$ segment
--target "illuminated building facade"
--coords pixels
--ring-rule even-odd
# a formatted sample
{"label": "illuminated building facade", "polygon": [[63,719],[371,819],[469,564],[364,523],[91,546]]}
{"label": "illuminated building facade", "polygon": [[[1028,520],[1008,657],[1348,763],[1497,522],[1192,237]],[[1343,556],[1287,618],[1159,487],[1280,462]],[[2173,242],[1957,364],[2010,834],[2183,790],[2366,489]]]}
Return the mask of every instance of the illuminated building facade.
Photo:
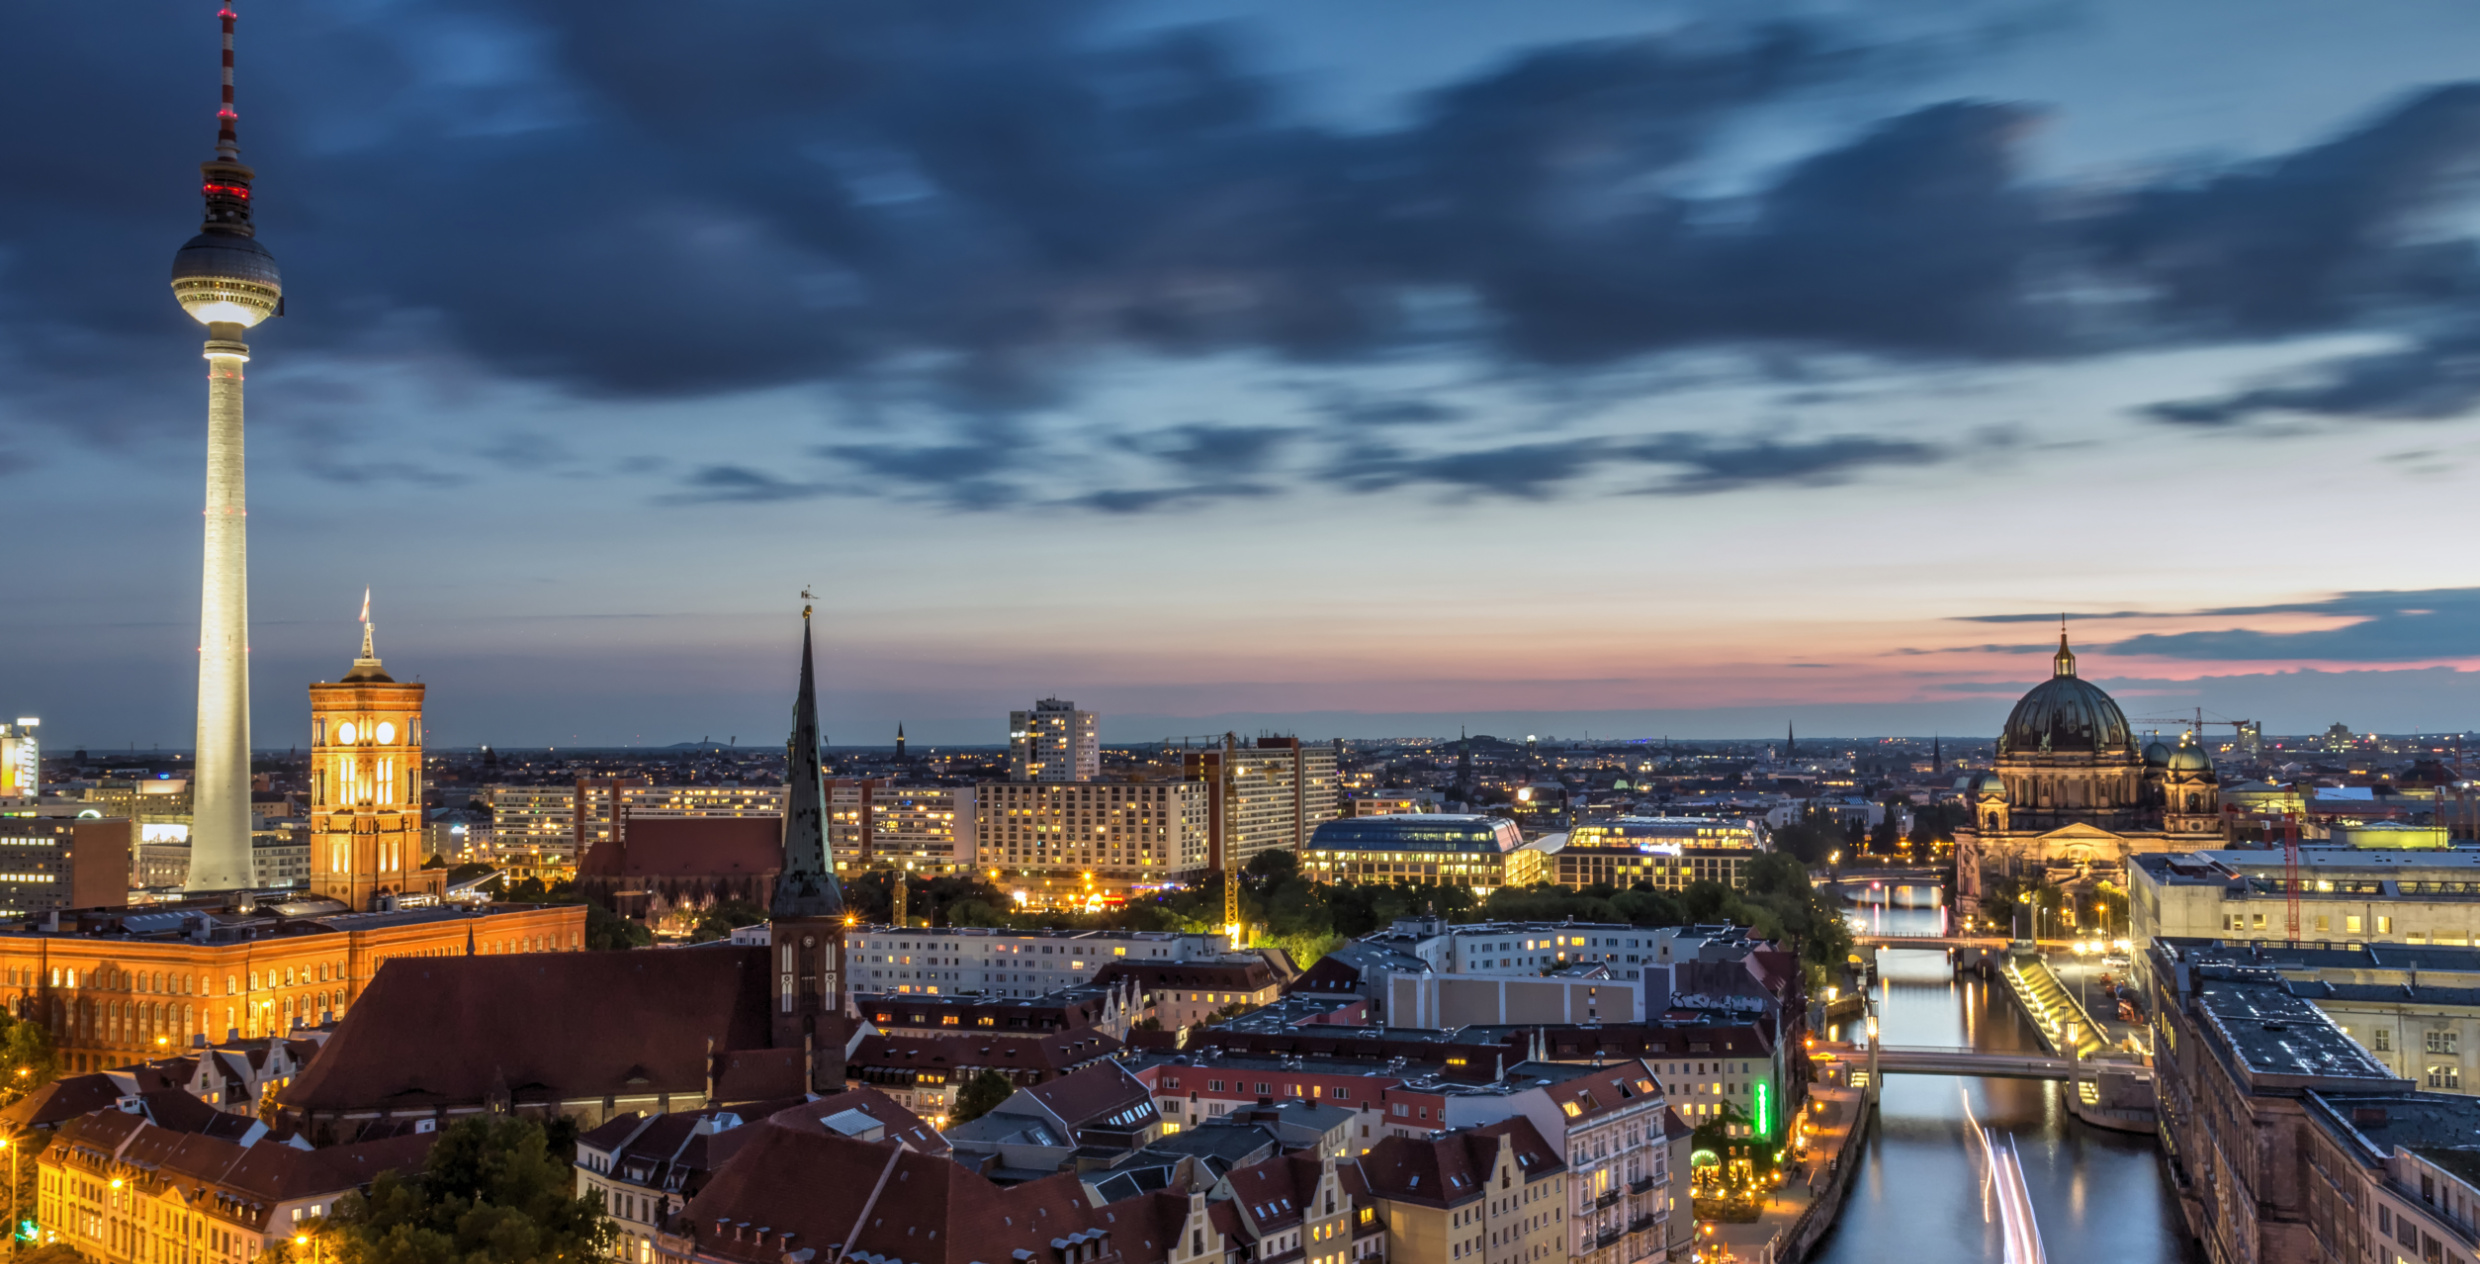
{"label": "illuminated building facade", "polygon": [[315,1221],[382,1171],[420,1172],[437,1133],[422,1133],[315,1151],[278,1144],[250,1145],[222,1136],[157,1126],[143,1114],[107,1110],[68,1121],[37,1159],[35,1206],[21,1209],[42,1227],[37,1242],[68,1248],[94,1264],[155,1264],[177,1260],[203,1264],[244,1264],[291,1242],[306,1221]]}
{"label": "illuminated building facade", "polygon": [[73,820],[9,816],[0,818],[0,918],[14,919],[40,916],[55,910],[121,904],[127,900],[130,880],[133,823],[127,819]]}
{"label": "illuminated building facade", "polygon": [[854,993],[1042,997],[1095,982],[1104,967],[1114,964],[1170,964],[1217,961],[1230,948],[1227,938],[1218,934],[1116,931],[1011,931],[980,928],[896,928],[871,925],[850,932]]}
{"label": "illuminated building facade", "polygon": [[1086,782],[1099,775],[1098,714],[1076,709],[1074,702],[1052,698],[1039,701],[1033,710],[1010,713],[1011,779],[1017,781],[1058,782]]}
{"label": "illuminated building facade", "polygon": [[828,781],[830,839],[838,873],[899,864],[913,874],[934,876],[972,869],[977,861],[980,788],[973,786],[926,786],[891,784],[882,779],[836,778]]}
{"label": "illuminated building facade", "polygon": [[2078,675],[2078,662],[2062,631],[2050,678],[2026,693],[2011,710],[1991,769],[1975,778],[1967,791],[1972,823],[1956,831],[1957,908],[1977,912],[1985,876],[2000,874],[2042,877],[2122,874],[2131,853],[2199,850],[2218,846],[2226,839],[2218,777],[2203,746],[2190,733],[2174,748],[2156,740],[2139,749],[2134,730],[2114,698]]}
{"label": "illuminated building facade", "polygon": [[377,656],[365,598],[361,654],[338,682],[309,685],[312,716],[310,890],[359,911],[373,910],[392,898],[444,895],[445,869],[423,869],[427,837],[422,806],[422,733],[424,684],[393,681]]}
{"label": "illuminated building facade", "polygon": [[1563,840],[1547,839],[1536,845],[1545,853],[1548,880],[1574,890],[1603,884],[1623,891],[1641,883],[1658,890],[1677,890],[1699,881],[1714,881],[1738,890],[1745,885],[1743,866],[1763,850],[1765,835],[1751,820],[1674,817],[1636,817],[1579,826],[1566,833]]}
{"label": "illuminated building facade", "polygon": [[1499,887],[1533,885],[1546,880],[1542,852],[1525,846],[1518,825],[1510,820],[1479,815],[1431,814],[1344,818],[1318,824],[1301,853],[1301,873],[1315,881],[1339,883],[1431,883],[1468,886],[1481,894]]}
{"label": "illuminated building facade", "polygon": [[584,906],[512,906],[478,914],[443,908],[288,917],[280,904],[236,914],[174,905],[115,909],[46,931],[0,934],[0,1000],[12,1015],[46,1023],[70,1071],[98,1070],[189,1047],[193,1039],[276,1035],[347,1010],[386,962],[401,958],[583,951]]}
{"label": "illuminated building facade", "polygon": [[[569,875],[586,852],[611,838],[615,818],[680,817],[781,817],[785,793],[781,786],[678,785],[618,784],[615,779],[588,779],[549,785],[491,785],[486,792],[493,816],[487,833],[489,860],[548,880]],[[616,815],[612,803],[615,787],[621,803]]]}
{"label": "illuminated building facade", "polygon": [[1028,877],[1092,875],[1106,884],[1177,880],[1201,872],[1208,862],[1210,797],[1207,788],[1194,782],[1072,783],[1007,782],[982,784],[975,793],[977,865],[986,872],[997,871],[1000,885]]}
{"label": "illuminated building facade", "polygon": [[0,724],[0,798],[37,799],[40,795],[40,743],[36,732],[41,722],[35,717],[21,717],[13,724]]}
{"label": "illuminated building facade", "polygon": [[1338,815],[1339,799],[1335,753],[1331,746],[1305,746],[1297,738],[1261,737],[1245,747],[1227,734],[1223,749],[1187,753],[1183,759],[1184,777],[1208,786],[1212,837],[1210,864],[1217,869],[1244,866],[1258,854],[1273,849],[1302,852],[1313,830]]}

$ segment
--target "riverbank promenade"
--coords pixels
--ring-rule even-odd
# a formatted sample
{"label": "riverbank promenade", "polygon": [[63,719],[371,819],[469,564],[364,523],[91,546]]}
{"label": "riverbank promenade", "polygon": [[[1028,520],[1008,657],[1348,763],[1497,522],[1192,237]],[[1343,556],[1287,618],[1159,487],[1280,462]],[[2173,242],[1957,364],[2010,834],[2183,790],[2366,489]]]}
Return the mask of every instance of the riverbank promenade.
{"label": "riverbank promenade", "polygon": [[1865,1148],[1869,1091],[1863,1087],[1832,1087],[1820,1085],[1811,1087],[1811,1105],[1806,1116],[1809,1142],[1805,1159],[1785,1166],[1785,1178],[1755,1222],[1711,1224],[1711,1234],[1699,1229],[1697,1260],[1702,1264],[1776,1264],[1804,1259],[1831,1227]]}

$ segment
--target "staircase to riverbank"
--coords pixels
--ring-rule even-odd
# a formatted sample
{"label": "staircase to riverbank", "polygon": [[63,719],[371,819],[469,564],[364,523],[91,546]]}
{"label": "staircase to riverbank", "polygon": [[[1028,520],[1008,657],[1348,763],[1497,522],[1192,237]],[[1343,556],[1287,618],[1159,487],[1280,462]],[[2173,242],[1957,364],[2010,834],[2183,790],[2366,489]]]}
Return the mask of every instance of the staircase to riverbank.
{"label": "staircase to riverbank", "polygon": [[[2048,1048],[2062,1056],[2088,1058],[2104,1049],[2097,1026],[2089,1015],[2039,958],[2009,958],[2002,965],[2001,975],[2026,1016],[2035,1024]],[[2066,1032],[2071,1024],[2075,1033],[2072,1050],[2068,1049]]]}

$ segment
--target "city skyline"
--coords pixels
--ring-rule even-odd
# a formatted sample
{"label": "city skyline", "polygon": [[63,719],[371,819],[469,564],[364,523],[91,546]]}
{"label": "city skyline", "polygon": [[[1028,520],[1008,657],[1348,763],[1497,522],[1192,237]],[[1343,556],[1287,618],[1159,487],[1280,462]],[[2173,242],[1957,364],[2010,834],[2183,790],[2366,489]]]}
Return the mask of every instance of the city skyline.
{"label": "city skyline", "polygon": [[[2480,602],[2450,559],[2463,518],[2442,493],[2471,454],[2464,176],[2480,150],[2480,90],[2463,84],[2473,17],[2430,10],[2341,21],[2284,5],[2229,28],[2128,4],[1928,6],[1864,19],[1784,6],[1762,27],[1693,5],[1446,6],[1416,34],[1386,16],[1158,3],[1009,18],[928,8],[912,24],[762,5],[684,44],[662,118],[627,93],[659,48],[652,12],[449,6],[418,36],[365,16],[268,1],[251,8],[252,161],[282,173],[258,213],[285,244],[292,311],[262,332],[252,682],[258,748],[307,735],[303,686],[345,670],[347,601],[375,585],[401,669],[434,685],[438,746],[661,743],[779,728],[772,648],[798,588],[818,584],[824,725],[840,741],[1002,742],[1005,713],[1052,694],[1101,712],[1110,741],[1231,727],[1370,737],[1507,717],[1544,732],[1763,738],[1793,720],[1820,732],[1987,734],[2048,653],[2040,626],[2067,612],[2094,677],[2144,711],[2204,708],[2285,732],[2457,730],[2480,722],[2473,653],[2453,633]],[[26,194],[43,251],[15,262],[22,391],[0,420],[0,458],[39,582],[5,617],[0,686],[58,747],[179,744],[193,725],[196,392],[156,270],[212,94],[192,21],[127,25],[74,9],[32,15],[40,94],[75,107],[32,156],[78,176]],[[1393,250],[1370,221],[1521,180],[1522,198]],[[948,90],[919,96],[809,71],[866,57]],[[1480,168],[1504,134],[1559,160]],[[1362,162],[1414,172],[1403,189],[1334,174]],[[1012,169],[1007,146],[1056,155],[1049,181]],[[783,66],[737,67],[758,36],[789,50]],[[662,268],[617,286],[611,257]]]}

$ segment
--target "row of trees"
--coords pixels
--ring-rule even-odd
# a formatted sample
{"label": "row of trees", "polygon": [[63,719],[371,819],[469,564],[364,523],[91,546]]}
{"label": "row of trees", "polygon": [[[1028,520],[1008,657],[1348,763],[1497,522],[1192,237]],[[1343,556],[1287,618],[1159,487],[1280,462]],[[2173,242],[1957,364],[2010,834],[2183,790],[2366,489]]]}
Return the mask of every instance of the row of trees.
{"label": "row of trees", "polygon": [[[1578,920],[1655,927],[1728,921],[1794,945],[1812,966],[1831,966],[1849,951],[1849,934],[1830,898],[1810,888],[1807,869],[1849,841],[1828,817],[1788,825],[1776,833],[1778,850],[1753,856],[1744,867],[1744,890],[1704,881],[1677,891],[1597,886],[1578,891],[1552,885],[1497,888],[1482,898],[1463,885],[1415,882],[1328,884],[1302,875],[1294,853],[1268,850],[1252,860],[1240,873],[1240,907],[1244,921],[1305,968],[1343,942],[1378,931],[1407,916],[1437,916],[1453,922]],[[930,925],[1021,929],[1052,928],[1203,932],[1219,926],[1224,908],[1224,877],[1218,871],[1196,885],[1169,890],[1098,913],[1023,912],[995,885],[972,873],[907,878],[907,916]],[[505,898],[519,902],[587,905],[586,946],[603,951],[652,944],[652,931],[587,899],[569,883],[550,885],[531,878],[510,886]],[[884,870],[848,877],[843,886],[848,907],[863,921],[884,922],[892,917],[892,876]],[[722,901],[702,911],[690,938],[703,943],[766,920],[764,908],[746,901]]]}
{"label": "row of trees", "polygon": [[[1485,899],[1465,885],[1428,883],[1332,884],[1315,882],[1301,873],[1293,853],[1270,850],[1253,859],[1239,875],[1242,920],[1259,929],[1261,941],[1284,948],[1304,968],[1346,940],[1373,933],[1406,916],[1438,916],[1453,922],[1578,920],[1656,927],[1729,921],[1797,946],[1804,960],[1821,967],[1837,963],[1850,948],[1849,932],[1828,895],[1811,889],[1807,867],[1797,856],[1778,852],[1757,854],[1744,866],[1745,890],[1703,881],[1676,892],[1596,886],[1577,891],[1551,885],[1493,889]],[[1001,891],[973,874],[909,879],[907,913],[934,926],[1042,927],[1201,932],[1219,926],[1224,906],[1224,877],[1218,872],[1201,882],[1097,913],[1019,912]],[[844,884],[848,904],[863,920],[885,920],[892,911],[890,876],[880,872],[860,875]]]}

